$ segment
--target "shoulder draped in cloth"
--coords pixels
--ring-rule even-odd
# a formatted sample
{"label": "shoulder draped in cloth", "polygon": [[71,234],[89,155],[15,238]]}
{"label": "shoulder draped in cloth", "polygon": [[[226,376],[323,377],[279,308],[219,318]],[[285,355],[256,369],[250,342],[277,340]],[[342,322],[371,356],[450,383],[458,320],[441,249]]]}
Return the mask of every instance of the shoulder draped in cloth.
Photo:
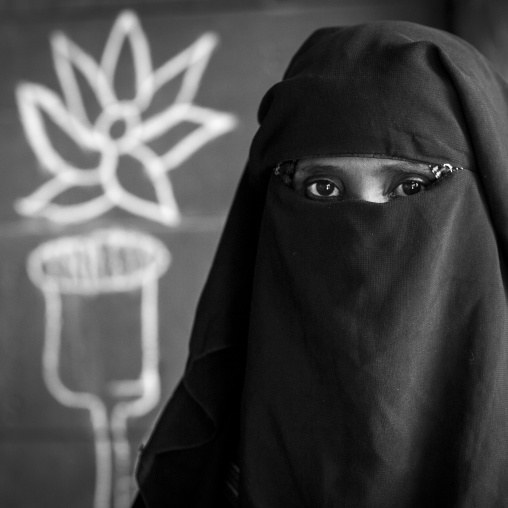
{"label": "shoulder draped in cloth", "polygon": [[[259,126],[214,263],[197,310],[186,371],[141,454],[137,471],[139,507],[222,507],[224,482],[231,457],[239,444],[239,507],[310,507],[508,507],[508,305],[506,297],[506,257],[508,253],[508,86],[474,48],[452,34],[406,22],[378,22],[355,26],[319,30],[306,41],[291,62],[283,80],[268,91],[259,109]],[[272,175],[273,166],[282,161],[311,157],[343,155],[392,158],[465,167],[418,195],[381,204],[356,201],[327,203],[305,200]]]}

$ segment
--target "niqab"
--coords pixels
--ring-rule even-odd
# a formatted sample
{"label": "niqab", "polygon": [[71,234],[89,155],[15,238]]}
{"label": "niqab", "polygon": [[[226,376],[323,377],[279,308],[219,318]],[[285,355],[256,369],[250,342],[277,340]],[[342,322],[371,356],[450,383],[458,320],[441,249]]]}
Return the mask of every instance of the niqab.
{"label": "niqab", "polygon": [[[508,506],[508,309],[505,286],[505,256],[508,246],[508,87],[481,55],[467,43],[447,33],[406,22],[379,22],[350,27],[322,29],[311,36],[293,58],[283,80],[267,92],[259,111],[260,125],[214,263],[198,308],[185,375],[161,416],[140,458],[137,473],[141,496],[148,508],[163,506],[202,507],[219,506],[225,471],[239,444],[240,507],[491,507]],[[340,155],[389,158],[465,167],[462,171],[441,180],[424,193],[382,204],[350,200],[331,203],[313,202],[289,189],[272,171],[279,162],[307,157]]]}

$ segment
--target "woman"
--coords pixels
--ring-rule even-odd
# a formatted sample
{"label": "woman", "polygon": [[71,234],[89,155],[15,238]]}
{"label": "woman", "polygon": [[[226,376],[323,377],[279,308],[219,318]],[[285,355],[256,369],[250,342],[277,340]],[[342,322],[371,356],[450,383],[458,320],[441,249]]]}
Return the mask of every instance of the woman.
{"label": "woman", "polygon": [[464,41],[444,32],[405,22],[379,22],[351,27],[322,29],[311,36],[293,58],[283,80],[266,93],[259,110],[260,125],[207,283],[198,308],[186,372],[141,455],[136,476],[140,487],[139,507],[225,507],[224,482],[239,477],[238,507],[508,507],[508,309],[505,286],[505,259],[508,242],[508,87],[481,55]]}

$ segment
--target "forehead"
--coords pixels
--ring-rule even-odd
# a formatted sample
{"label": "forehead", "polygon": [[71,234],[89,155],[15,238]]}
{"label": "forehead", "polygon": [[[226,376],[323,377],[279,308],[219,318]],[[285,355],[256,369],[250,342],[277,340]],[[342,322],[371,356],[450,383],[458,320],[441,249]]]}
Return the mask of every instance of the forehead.
{"label": "forehead", "polygon": [[430,172],[429,165],[425,163],[403,160],[385,158],[363,157],[312,157],[299,160],[296,166],[296,172],[303,172],[308,173],[319,169],[336,170],[345,173],[359,173],[357,172],[376,174],[382,173],[393,170],[409,172],[426,173]]}

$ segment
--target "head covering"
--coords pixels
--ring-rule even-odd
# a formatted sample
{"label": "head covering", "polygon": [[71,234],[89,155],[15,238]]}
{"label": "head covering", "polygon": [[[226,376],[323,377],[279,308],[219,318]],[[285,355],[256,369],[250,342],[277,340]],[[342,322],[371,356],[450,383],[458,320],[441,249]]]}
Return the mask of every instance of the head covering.
{"label": "head covering", "polygon": [[[508,87],[474,48],[451,34],[405,22],[378,22],[355,26],[319,30],[308,39],[294,57],[282,81],[268,91],[259,110],[260,125],[214,263],[198,307],[185,374],[141,454],[136,472],[142,500],[148,508],[167,506],[196,507],[218,506],[226,467],[239,441],[240,469],[240,506],[245,507],[491,507],[508,506],[508,307],[506,299],[505,258],[508,247]],[[271,171],[278,162],[308,157],[343,155],[393,158],[432,163],[446,163],[467,168],[418,195],[385,203],[350,201],[328,203],[309,201],[284,185]]]}

